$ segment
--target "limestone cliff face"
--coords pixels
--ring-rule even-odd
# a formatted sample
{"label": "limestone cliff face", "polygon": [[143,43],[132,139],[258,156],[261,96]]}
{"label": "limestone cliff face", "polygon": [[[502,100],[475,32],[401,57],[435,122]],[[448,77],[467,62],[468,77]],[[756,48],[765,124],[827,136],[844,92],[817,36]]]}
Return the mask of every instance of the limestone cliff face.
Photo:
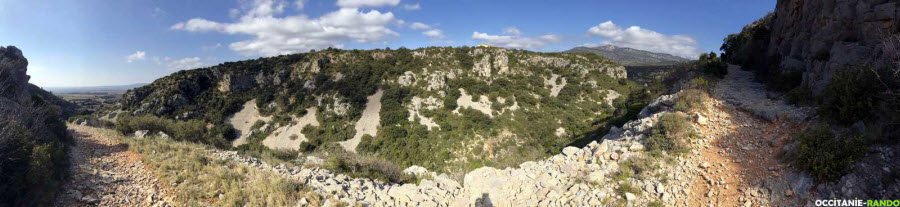
{"label": "limestone cliff face", "polygon": [[28,81],[31,77],[26,74],[27,61],[22,54],[21,50],[13,46],[7,47],[0,47],[0,97],[6,98],[23,105],[28,103],[29,99],[27,87],[28,87]]}
{"label": "limestone cliff face", "polygon": [[900,47],[896,41],[900,34],[900,11],[898,2],[889,0],[860,0],[856,1],[832,0],[807,1],[802,0],[779,0],[772,19],[767,23],[771,31],[765,55],[773,59],[780,59],[778,64],[783,71],[803,71],[802,83],[819,92],[835,72],[850,67],[864,66],[881,67],[892,67],[899,55],[895,49]]}

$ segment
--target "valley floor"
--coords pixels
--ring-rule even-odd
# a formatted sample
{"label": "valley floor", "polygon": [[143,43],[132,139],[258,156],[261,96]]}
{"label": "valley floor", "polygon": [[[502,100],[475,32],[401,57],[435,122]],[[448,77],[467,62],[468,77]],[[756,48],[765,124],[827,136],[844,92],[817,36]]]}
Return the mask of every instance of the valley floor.
{"label": "valley floor", "polygon": [[70,152],[71,166],[71,178],[68,183],[64,184],[63,189],[55,202],[55,206],[169,206],[172,200],[168,195],[167,190],[142,162],[141,155],[128,150],[128,146],[120,142],[114,131],[110,130],[69,124],[69,129],[76,142]]}

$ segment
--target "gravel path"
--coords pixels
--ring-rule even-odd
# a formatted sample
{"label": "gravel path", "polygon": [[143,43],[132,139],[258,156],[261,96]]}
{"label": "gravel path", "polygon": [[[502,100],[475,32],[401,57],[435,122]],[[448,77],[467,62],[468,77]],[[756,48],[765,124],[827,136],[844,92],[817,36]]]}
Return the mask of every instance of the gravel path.
{"label": "gravel path", "polygon": [[71,169],[71,180],[63,186],[63,193],[58,196],[55,203],[56,206],[170,206],[171,197],[166,196],[167,190],[161,188],[157,179],[143,164],[139,155],[129,151],[127,146],[119,142],[116,137],[110,137],[111,132],[105,132],[101,129],[69,124],[69,129],[76,141],[76,145],[70,150],[70,158],[73,165]]}
{"label": "gravel path", "polygon": [[795,203],[797,193],[790,190],[774,190],[762,187],[763,183],[792,173],[789,163],[783,163],[778,158],[780,150],[795,135],[807,127],[804,121],[809,114],[808,109],[797,108],[777,99],[768,99],[763,84],[752,81],[753,73],[740,70],[735,66],[730,66],[728,75],[717,83],[707,107],[694,113],[694,117],[701,116],[704,121],[697,121],[695,125],[703,137],[699,142],[699,146],[689,158],[700,167],[695,169],[695,178],[687,206],[760,206],[779,205],[785,203]]}
{"label": "gravel path", "polygon": [[799,108],[786,104],[784,100],[779,98],[771,99],[769,97],[777,97],[767,92],[764,85],[753,80],[753,72],[741,70],[739,66],[729,65],[728,69],[728,73],[724,79],[718,82],[712,92],[714,96],[736,106],[753,114],[769,121],[774,121],[782,116],[795,121],[802,121],[808,118],[811,110],[807,108]]}

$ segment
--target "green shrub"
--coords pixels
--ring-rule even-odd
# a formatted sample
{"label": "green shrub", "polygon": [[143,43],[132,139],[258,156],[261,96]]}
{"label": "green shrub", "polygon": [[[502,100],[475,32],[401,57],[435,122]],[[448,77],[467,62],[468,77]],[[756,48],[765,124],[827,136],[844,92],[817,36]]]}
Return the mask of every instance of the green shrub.
{"label": "green shrub", "polygon": [[704,107],[706,97],[707,97],[706,93],[700,90],[696,89],[685,89],[675,100],[674,108],[679,111],[688,112],[694,109],[698,109]]}
{"label": "green shrub", "polygon": [[822,94],[822,102],[819,107],[820,113],[840,124],[852,124],[860,120],[866,119],[870,117],[873,108],[878,100],[878,94],[885,91],[873,72],[860,68],[852,68],[834,74],[825,88]]}
{"label": "green shrub", "polygon": [[624,197],[625,195],[625,193],[631,193],[637,195],[641,195],[643,191],[638,187],[633,186],[631,183],[626,182],[624,183],[619,185],[616,189],[617,194],[618,194]]}
{"label": "green shrub", "polygon": [[4,114],[0,114],[0,131],[0,173],[0,206],[47,206],[52,205],[52,199],[43,199],[56,196],[59,188],[68,174],[69,165],[67,153],[72,139],[58,115],[58,110],[50,105],[43,105],[36,108],[22,110],[30,113],[26,114],[29,124],[22,123],[15,119],[6,119]]}
{"label": "green shrub", "polygon": [[682,154],[690,150],[690,139],[693,134],[687,117],[672,113],[669,113],[662,115],[656,125],[652,128],[651,135],[647,138],[646,143],[651,155],[660,155],[662,151],[664,151],[678,155]]}
{"label": "green shrub", "polygon": [[139,117],[125,116],[117,119],[115,129],[124,134],[131,134],[138,130],[148,130],[151,134],[159,132],[162,132],[172,137],[176,140],[180,140],[208,144],[221,148],[226,148],[230,147],[229,138],[233,136],[234,130],[229,124],[221,124],[209,130],[204,122],[198,120],[180,121],[173,120],[152,116],[141,116]]}
{"label": "green shrub", "polygon": [[408,175],[402,172],[402,169],[390,162],[373,156],[369,156],[335,150],[330,150],[330,155],[325,164],[325,168],[340,173],[344,173],[352,177],[357,177],[368,178],[397,183],[413,183],[417,181],[417,178]]}
{"label": "green shrub", "polygon": [[813,99],[812,95],[813,93],[809,87],[805,86],[800,86],[789,91],[786,95],[786,101],[791,104],[798,106],[806,106],[812,104],[812,99]]}
{"label": "green shrub", "polygon": [[794,161],[797,166],[806,171],[818,182],[833,181],[838,179],[845,174],[849,172],[849,166],[867,151],[867,146],[864,139],[859,135],[840,138],[835,136],[831,130],[826,126],[814,126],[804,132],[799,134],[796,138],[799,142],[795,160]]}
{"label": "green shrub", "polygon": [[729,66],[725,62],[720,59],[714,52],[709,52],[711,53],[705,54],[705,53],[700,55],[698,62],[702,72],[705,74],[711,75],[719,78],[723,78],[728,72],[727,67]]}

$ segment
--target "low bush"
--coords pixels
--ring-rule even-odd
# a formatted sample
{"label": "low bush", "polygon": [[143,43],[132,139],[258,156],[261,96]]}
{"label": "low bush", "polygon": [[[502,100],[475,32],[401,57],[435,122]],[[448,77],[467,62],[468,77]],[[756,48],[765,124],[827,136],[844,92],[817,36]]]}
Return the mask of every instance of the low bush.
{"label": "low bush", "polygon": [[813,93],[809,87],[805,86],[801,86],[793,89],[788,92],[785,96],[788,103],[798,106],[807,106],[812,104],[813,98]]}
{"label": "low bush", "polygon": [[879,93],[883,92],[884,89],[875,75],[876,74],[862,68],[851,68],[835,74],[826,86],[822,94],[822,102],[819,107],[819,110],[822,115],[835,121],[840,124],[852,124],[858,121],[869,118],[872,114],[873,107],[877,104]]}
{"label": "low bush", "polygon": [[692,79],[683,85],[682,90],[683,92],[676,98],[674,108],[679,111],[687,112],[691,111],[695,109],[700,109],[705,107],[705,103],[709,96],[707,91],[709,90],[710,86],[709,81],[705,78],[701,77],[697,77]]}
{"label": "low bush", "polygon": [[115,123],[105,120],[103,120],[91,115],[75,115],[77,116],[72,116],[68,118],[68,122],[74,123],[77,124],[83,124],[89,126],[107,128],[111,128],[115,126]]}
{"label": "low bush", "polygon": [[860,136],[856,135],[845,137],[836,137],[829,127],[825,126],[814,126],[804,132],[799,134],[796,138],[799,142],[794,161],[797,166],[806,171],[818,182],[835,181],[850,171],[849,166],[867,151],[867,146],[864,139]]}
{"label": "low bush", "polygon": [[[0,106],[0,206],[47,206],[52,205],[52,198],[58,194],[59,187],[68,176],[69,167],[68,150],[72,142],[72,138],[60,116],[60,109],[56,106],[45,101],[39,96],[33,96],[33,105],[29,107],[20,107],[16,105],[6,105]],[[0,102],[6,104],[11,103],[0,96]]]}
{"label": "low bush", "polygon": [[672,113],[661,115],[658,122],[652,129],[651,134],[646,140],[646,144],[651,154],[656,156],[660,155],[664,151],[678,155],[682,154],[690,150],[690,139],[693,135],[688,118],[685,116]]}
{"label": "low bush", "polygon": [[179,121],[152,116],[141,116],[137,117],[125,116],[117,119],[115,129],[124,134],[131,134],[139,130],[147,130],[151,133],[162,132],[174,138],[172,139],[208,144],[221,148],[227,148],[231,146],[229,140],[234,136],[234,128],[227,124],[220,124],[219,126],[207,127],[207,124],[199,120]]}
{"label": "low bush", "polygon": [[373,156],[362,155],[354,153],[345,152],[340,149],[328,149],[329,157],[325,163],[324,167],[335,172],[347,174],[352,177],[357,177],[368,178],[396,183],[412,183],[417,182],[417,178],[403,173],[401,168],[386,160]]}
{"label": "low bush", "polygon": [[633,186],[630,182],[626,182],[621,184],[616,188],[617,195],[618,194],[624,197],[626,193],[631,193],[637,195],[641,195],[643,191],[638,187]]}
{"label": "low bush", "polygon": [[715,52],[711,52],[707,54],[701,54],[698,61],[699,66],[704,74],[712,75],[719,78],[723,78],[728,72],[728,65],[718,57]]}
{"label": "low bush", "polygon": [[696,89],[685,89],[675,100],[674,108],[679,111],[687,112],[704,107],[706,98],[707,99],[708,95],[704,92],[700,90]]}

